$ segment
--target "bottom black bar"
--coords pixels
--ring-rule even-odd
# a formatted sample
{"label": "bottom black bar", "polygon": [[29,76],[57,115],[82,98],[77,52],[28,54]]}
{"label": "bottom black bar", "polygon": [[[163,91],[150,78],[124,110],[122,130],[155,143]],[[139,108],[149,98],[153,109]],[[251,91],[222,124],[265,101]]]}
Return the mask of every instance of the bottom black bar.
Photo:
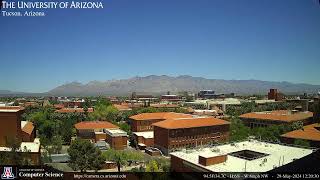
{"label": "bottom black bar", "polygon": [[207,172],[203,173],[197,172],[188,173],[172,172],[159,172],[155,173],[141,172],[122,172],[118,173],[110,172],[64,172],[60,171],[48,166],[0,166],[0,179],[129,179],[131,180],[148,179],[162,180],[167,179],[181,179],[185,180],[190,179],[190,180],[197,179],[238,179],[236,180],[245,179],[310,179],[320,179],[320,172],[310,173],[304,173],[306,172],[298,173],[275,172],[269,173],[228,173],[215,173]]}

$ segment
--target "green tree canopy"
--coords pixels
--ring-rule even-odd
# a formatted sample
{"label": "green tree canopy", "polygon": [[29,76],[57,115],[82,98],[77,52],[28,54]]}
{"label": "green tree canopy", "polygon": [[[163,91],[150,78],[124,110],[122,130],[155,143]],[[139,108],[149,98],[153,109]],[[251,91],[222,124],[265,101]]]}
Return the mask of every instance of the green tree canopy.
{"label": "green tree canopy", "polygon": [[116,108],[110,105],[108,106],[104,104],[99,104],[95,106],[95,111],[89,114],[89,119],[92,120],[104,120],[115,121],[117,119],[118,111]]}
{"label": "green tree canopy", "polygon": [[76,139],[71,145],[68,150],[68,153],[70,157],[69,166],[74,170],[80,170],[81,172],[85,172],[88,170],[96,170],[96,171],[102,168],[103,163],[105,162],[105,158],[103,157],[101,152],[98,148],[94,147],[94,145],[87,140]]}
{"label": "green tree canopy", "polygon": [[128,151],[130,150],[117,151],[113,149],[110,149],[104,152],[103,151],[103,155],[107,160],[115,162],[117,164],[118,172],[120,172],[122,166],[128,165],[129,164],[130,166],[130,162],[134,161],[138,161],[143,160],[143,154],[137,151]]}
{"label": "green tree canopy", "polygon": [[95,104],[94,105],[94,106],[101,105],[109,106],[113,104],[112,103],[104,97],[98,97],[98,98]]}
{"label": "green tree canopy", "polygon": [[233,116],[239,116],[239,115],[251,112],[272,111],[275,110],[286,110],[293,109],[299,104],[295,103],[282,102],[272,103],[268,103],[261,105],[259,105],[254,102],[245,102],[240,105],[242,106],[234,105],[230,105],[227,107],[226,114]]}
{"label": "green tree canopy", "polygon": [[250,128],[245,126],[239,118],[233,118],[231,119],[230,130],[230,141],[238,141],[246,139],[250,134]]}
{"label": "green tree canopy", "polygon": [[61,136],[54,136],[52,139],[52,152],[56,154],[59,154],[62,148],[63,140]]}
{"label": "green tree canopy", "polygon": [[149,162],[146,166],[146,167],[145,171],[148,172],[160,172],[160,169],[158,164],[157,161],[153,160],[149,161]]}
{"label": "green tree canopy", "polygon": [[253,136],[257,138],[262,140],[269,141],[280,142],[280,138],[282,134],[286,133],[293,130],[291,126],[285,125],[274,125],[266,127],[260,127],[252,128],[252,129],[244,125],[242,121],[238,118],[237,117],[233,117],[230,122],[231,122],[230,127],[230,141],[239,141],[247,139],[249,136]]}
{"label": "green tree canopy", "polygon": [[295,145],[297,145],[305,147],[310,147],[310,142],[306,140],[300,139],[296,139],[294,142]]}
{"label": "green tree canopy", "polygon": [[7,152],[4,151],[0,152],[0,165],[33,165],[33,163],[32,161],[29,153],[25,153],[25,152],[29,152],[26,148],[26,147],[23,149],[21,149],[19,141],[16,139],[9,139],[8,142],[8,146],[11,150]]}
{"label": "green tree canopy", "polygon": [[159,169],[160,169],[164,172],[169,172],[170,170],[170,160],[167,159],[163,157],[161,157],[153,159],[157,162]]}
{"label": "green tree canopy", "polygon": [[295,121],[297,122],[293,122],[291,126],[292,130],[303,130],[303,122],[301,121]]}

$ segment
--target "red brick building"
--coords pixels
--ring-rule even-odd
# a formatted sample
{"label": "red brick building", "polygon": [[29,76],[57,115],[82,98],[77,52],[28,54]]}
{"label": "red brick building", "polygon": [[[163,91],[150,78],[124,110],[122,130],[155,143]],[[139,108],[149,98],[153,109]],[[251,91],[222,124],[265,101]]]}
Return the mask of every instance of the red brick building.
{"label": "red brick building", "polygon": [[208,157],[199,155],[197,163],[192,163],[188,162],[181,158],[174,155],[171,155],[171,162],[172,166],[171,167],[172,171],[177,172],[210,172],[209,170],[204,167],[206,167],[218,164],[223,163],[227,161],[227,155],[223,155]]}
{"label": "red brick building", "polygon": [[162,95],[161,97],[161,101],[171,102],[175,102],[183,100],[182,99],[180,96],[176,95]]}
{"label": "red brick building", "polygon": [[105,130],[106,134],[106,142],[114,149],[118,150],[122,150],[126,148],[127,148],[127,144],[128,138],[127,133],[122,130],[118,129],[107,129]]}
{"label": "red brick building", "polygon": [[167,154],[173,150],[188,147],[194,147],[214,142],[224,141],[228,140],[229,136],[229,130],[230,124],[229,122],[211,117],[200,117],[196,118],[172,119],[170,119],[153,124],[154,128],[154,147],[158,148],[165,154]]}
{"label": "red brick building", "polygon": [[191,118],[192,116],[192,115],[180,113],[168,112],[158,112],[156,113],[144,113],[136,115],[130,117],[130,121],[132,133],[133,132],[152,131],[153,129],[152,123],[153,124],[154,123],[168,119],[183,118]]}
{"label": "red brick building", "polygon": [[[36,138],[36,134],[35,129],[32,123],[25,121],[21,121],[21,116],[25,110],[17,106],[11,106],[7,107],[0,107],[0,152],[10,152],[10,142],[15,141],[20,144],[21,153],[27,153],[30,158],[35,165],[40,165],[40,142],[38,138]],[[23,150],[27,150],[26,152]]]}
{"label": "red brick building", "polygon": [[62,104],[54,104],[53,107],[57,110],[65,108],[64,107],[64,105]]}
{"label": "red brick building", "polygon": [[131,129],[133,133],[133,137],[139,149],[144,149],[147,147],[153,146],[154,145],[154,141],[153,128],[152,124],[158,122],[168,119],[181,118],[190,118],[193,116],[192,115],[180,113],[166,112],[159,112],[155,113],[144,113],[136,115],[130,117],[130,121]]}
{"label": "red brick building", "polygon": [[277,91],[279,90],[275,89],[270,89],[269,93],[268,94],[268,99],[271,100],[269,99],[274,99],[276,101],[282,101],[283,99],[283,94]]}
{"label": "red brick building", "polygon": [[146,131],[144,132],[133,132],[133,137],[136,142],[139,149],[145,149],[147,147],[153,146],[154,144],[154,132],[152,131]]}
{"label": "red brick building", "polygon": [[102,141],[106,141],[110,146],[112,148],[117,149],[115,150],[120,150],[124,149],[127,145],[127,133],[119,129],[119,127],[109,122],[105,121],[84,121],[79,123],[75,124],[75,126],[77,133],[77,137],[90,140],[94,142]]}
{"label": "red brick building", "polygon": [[301,140],[305,140],[309,142],[311,147],[320,147],[320,124],[316,123],[315,124],[311,124],[303,127],[303,129],[297,130],[292,131],[281,135],[281,141],[288,144],[294,144],[294,141],[299,139]]}
{"label": "red brick building", "polygon": [[32,122],[25,121],[21,121],[21,126],[22,134],[21,132],[22,137],[22,141],[25,142],[33,142],[36,137],[36,131],[34,127]]}
{"label": "red brick building", "polygon": [[294,110],[277,110],[275,111],[255,112],[247,113],[239,116],[246,126],[253,128],[258,127],[266,127],[272,125],[288,124],[292,124],[293,122],[302,121],[304,125],[311,124],[313,121],[313,113],[308,111],[302,112],[301,112]]}
{"label": "red brick building", "polygon": [[7,107],[0,107],[0,146],[7,146],[10,139],[16,139],[20,141],[21,143],[22,139],[21,122],[21,114],[22,116],[24,110],[22,108],[14,106],[9,106]]}
{"label": "red brick building", "polygon": [[63,102],[64,107],[69,108],[82,108],[84,103],[86,102],[83,101],[67,101]]}

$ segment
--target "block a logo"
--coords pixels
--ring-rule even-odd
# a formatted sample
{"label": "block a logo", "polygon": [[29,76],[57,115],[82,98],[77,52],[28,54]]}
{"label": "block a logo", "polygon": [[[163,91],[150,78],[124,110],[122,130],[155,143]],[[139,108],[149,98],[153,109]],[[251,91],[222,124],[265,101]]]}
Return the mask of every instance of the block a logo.
{"label": "block a logo", "polygon": [[15,178],[12,167],[3,167],[3,170],[1,174],[1,179],[14,179]]}

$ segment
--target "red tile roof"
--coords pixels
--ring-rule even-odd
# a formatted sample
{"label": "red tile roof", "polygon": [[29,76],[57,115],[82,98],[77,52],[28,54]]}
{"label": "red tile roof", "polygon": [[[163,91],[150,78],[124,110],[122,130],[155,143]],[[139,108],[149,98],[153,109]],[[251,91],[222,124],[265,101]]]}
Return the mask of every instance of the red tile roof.
{"label": "red tile roof", "polygon": [[308,111],[306,112],[299,112],[293,113],[287,110],[279,110],[275,111],[261,112],[256,112],[248,113],[238,116],[241,118],[255,119],[268,120],[276,121],[291,122],[307,119],[313,117],[313,113]]}
{"label": "red tile roof", "polygon": [[[83,108],[61,108],[63,109],[56,110],[56,112],[63,113],[67,113],[80,112],[84,112]],[[93,112],[93,108],[88,108],[88,112]]]}
{"label": "red tile roof", "polygon": [[33,123],[31,122],[27,122],[22,129],[22,131],[30,135],[31,135],[34,129]]}
{"label": "red tile roof", "polygon": [[152,124],[154,126],[161,127],[167,129],[171,129],[190,128],[199,127],[214,126],[230,124],[228,121],[223,120],[211,117],[202,117],[204,118],[199,117],[197,118],[178,119],[170,119],[162,121]]}
{"label": "red tile roof", "polygon": [[303,127],[303,130],[297,130],[289,132],[285,134],[281,135],[283,137],[296,139],[300,139],[316,141],[320,141],[320,124],[316,123],[314,124],[308,125]]}
{"label": "red tile roof", "polygon": [[145,105],[142,103],[121,103],[122,106],[128,106],[130,108],[137,108],[142,107]]}
{"label": "red tile roof", "polygon": [[25,102],[24,104],[25,108],[27,106],[36,106],[40,105],[36,102]]}
{"label": "red tile roof", "polygon": [[157,112],[155,113],[144,113],[136,115],[130,117],[130,119],[137,120],[161,120],[180,118],[192,118],[192,115],[188,114],[179,113],[169,112]]}
{"label": "red tile roof", "polygon": [[60,109],[64,108],[64,104],[54,104],[54,108],[59,109]]}
{"label": "red tile roof", "polygon": [[118,129],[119,127],[109,122],[105,121],[82,121],[84,122],[80,122],[76,124],[75,123],[75,128],[78,129]]}

